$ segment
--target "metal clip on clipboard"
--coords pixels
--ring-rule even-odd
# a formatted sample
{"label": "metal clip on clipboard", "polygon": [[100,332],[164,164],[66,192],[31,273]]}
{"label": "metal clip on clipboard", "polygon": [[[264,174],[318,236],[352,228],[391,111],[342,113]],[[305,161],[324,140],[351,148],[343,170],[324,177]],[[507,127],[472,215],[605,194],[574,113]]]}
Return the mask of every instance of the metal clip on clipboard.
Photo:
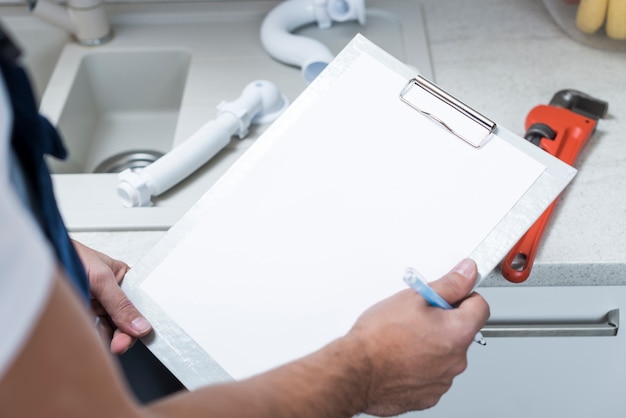
{"label": "metal clip on clipboard", "polygon": [[[399,96],[401,100],[451,133],[474,147],[478,148],[485,144],[496,128],[496,123],[460,101],[423,77],[419,75],[409,81],[401,91]],[[429,94],[418,94],[424,92]]]}

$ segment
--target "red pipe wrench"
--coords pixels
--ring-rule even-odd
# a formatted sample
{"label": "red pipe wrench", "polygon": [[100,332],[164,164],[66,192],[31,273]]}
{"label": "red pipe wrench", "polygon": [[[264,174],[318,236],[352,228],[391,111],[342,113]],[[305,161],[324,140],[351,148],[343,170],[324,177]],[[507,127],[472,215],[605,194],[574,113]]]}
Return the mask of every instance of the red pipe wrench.
{"label": "red pipe wrench", "polygon": [[[578,155],[595,131],[599,119],[604,117],[608,110],[608,103],[575,90],[568,89],[557,92],[553,97],[549,105],[540,105],[533,108],[527,116],[525,126],[527,130],[524,138],[566,163],[573,166]],[[501,274],[509,281],[515,283],[521,283],[529,277],[540,240],[557,202],[557,198],[510,251],[501,264]]]}

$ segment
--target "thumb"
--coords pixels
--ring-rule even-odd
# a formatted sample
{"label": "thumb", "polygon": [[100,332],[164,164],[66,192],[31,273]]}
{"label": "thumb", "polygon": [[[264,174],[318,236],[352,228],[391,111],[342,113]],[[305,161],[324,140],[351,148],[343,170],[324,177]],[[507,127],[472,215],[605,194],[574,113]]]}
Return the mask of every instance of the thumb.
{"label": "thumb", "polygon": [[112,276],[110,279],[103,282],[100,287],[92,288],[93,295],[100,303],[118,329],[133,337],[142,337],[148,334],[151,330],[151,325],[140,313],[121,289]]}
{"label": "thumb", "polygon": [[470,259],[464,259],[458,264],[448,273],[441,278],[430,283],[431,287],[450,304],[454,305],[467,297],[473,289],[477,276],[477,267],[475,262]]}

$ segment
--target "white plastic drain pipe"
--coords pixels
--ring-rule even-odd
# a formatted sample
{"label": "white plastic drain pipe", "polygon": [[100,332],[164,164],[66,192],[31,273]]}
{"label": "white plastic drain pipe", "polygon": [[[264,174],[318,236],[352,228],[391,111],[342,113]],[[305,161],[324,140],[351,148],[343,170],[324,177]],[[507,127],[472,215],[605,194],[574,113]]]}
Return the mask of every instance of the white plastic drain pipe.
{"label": "white plastic drain pipe", "polygon": [[326,67],[335,56],[323,43],[308,37],[292,34],[293,31],[305,25],[317,22],[319,29],[329,28],[333,22],[343,22],[356,19],[361,25],[365,25],[365,9],[364,0],[286,0],[275,7],[269,12],[263,21],[261,28],[261,42],[268,53],[274,58],[286,64],[300,67],[305,80],[309,83]]}
{"label": "white plastic drain pipe", "polygon": [[119,174],[118,195],[125,207],[151,206],[151,197],[160,195],[184,179],[208,161],[230,142],[231,137],[236,134],[241,139],[247,135],[250,124],[263,124],[272,122],[286,109],[289,103],[274,84],[268,81],[260,80],[247,85],[238,99],[233,102],[223,102],[219,105],[217,118],[207,123],[181,144],[151,164],[138,171],[127,169]]}

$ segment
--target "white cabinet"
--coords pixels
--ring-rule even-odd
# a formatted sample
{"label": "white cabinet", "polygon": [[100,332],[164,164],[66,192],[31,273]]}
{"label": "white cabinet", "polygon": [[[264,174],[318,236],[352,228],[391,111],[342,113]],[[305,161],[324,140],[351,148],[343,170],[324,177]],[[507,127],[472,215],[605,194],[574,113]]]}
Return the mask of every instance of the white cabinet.
{"label": "white cabinet", "polygon": [[[599,336],[487,337],[487,346],[472,345],[468,355],[468,370],[456,379],[451,389],[434,408],[404,416],[431,418],[456,417],[505,418],[589,418],[593,417],[612,418],[626,418],[626,331],[618,328],[615,336]],[[612,326],[606,318],[608,311],[618,309],[623,323],[626,310],[626,286],[600,286],[596,287],[511,287],[478,289],[492,306],[489,324],[498,323],[513,327],[579,328],[604,329],[609,333]]]}

